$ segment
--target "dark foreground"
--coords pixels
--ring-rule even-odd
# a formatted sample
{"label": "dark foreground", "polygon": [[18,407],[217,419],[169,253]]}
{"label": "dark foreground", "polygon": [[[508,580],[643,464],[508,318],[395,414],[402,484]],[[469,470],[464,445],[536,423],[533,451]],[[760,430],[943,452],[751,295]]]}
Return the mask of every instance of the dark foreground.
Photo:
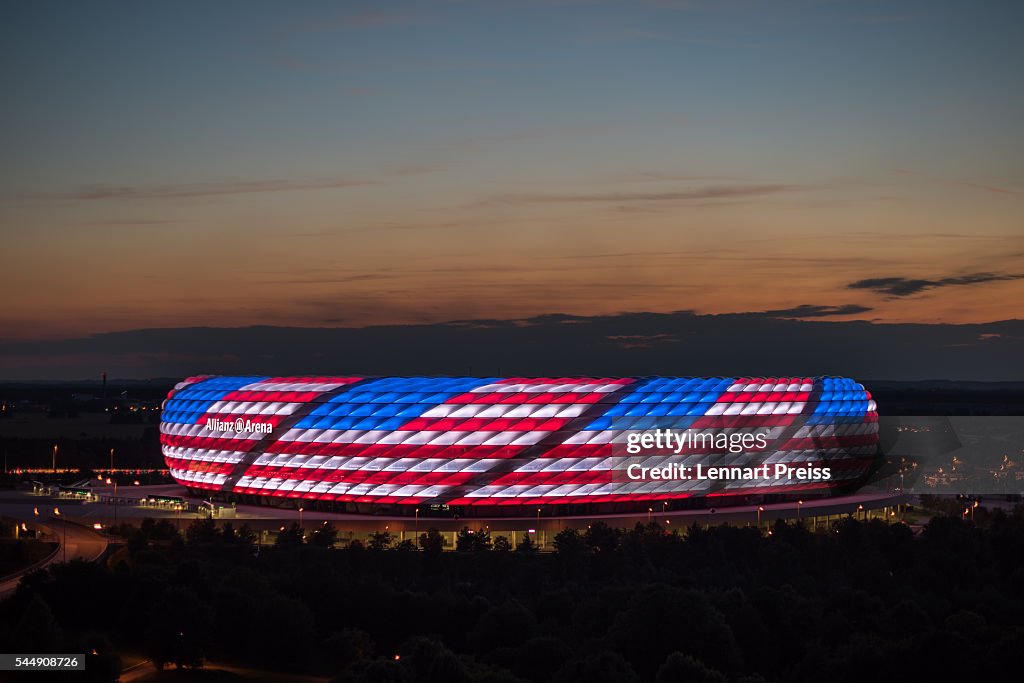
{"label": "dark foreground", "polygon": [[299,533],[282,533],[277,547],[256,548],[247,532],[196,521],[183,540],[166,521],[122,530],[128,541],[111,551],[105,563],[59,565],[29,576],[10,600],[0,606],[0,652],[91,652],[88,674],[68,674],[68,680],[114,680],[120,668],[119,654],[137,653],[168,666],[193,667],[208,659],[253,668],[335,677],[339,681],[836,681],[987,680],[1021,669],[1024,645],[1024,511],[979,513],[975,522],[937,516],[916,538],[908,526],[844,520],[831,533],[815,534],[779,522],[767,538],[750,528],[689,529],[685,538],[654,525],[620,533],[597,524],[584,535],[561,534],[556,554],[539,554],[525,546],[514,549],[484,533],[463,534],[458,552],[442,552],[433,535],[395,549],[383,533],[370,546],[331,550],[332,530],[322,528],[302,542]]}

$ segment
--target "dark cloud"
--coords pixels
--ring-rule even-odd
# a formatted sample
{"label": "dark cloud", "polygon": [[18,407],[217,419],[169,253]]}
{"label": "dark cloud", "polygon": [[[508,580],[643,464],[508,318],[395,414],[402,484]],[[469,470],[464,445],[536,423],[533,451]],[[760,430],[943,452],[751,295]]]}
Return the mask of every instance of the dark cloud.
{"label": "dark cloud", "polygon": [[828,305],[817,305],[805,304],[786,309],[779,309],[764,311],[764,315],[783,318],[813,318],[837,316],[851,315],[869,312],[872,308],[856,304],[849,304],[836,306]]}
{"label": "dark cloud", "polygon": [[1024,274],[973,273],[968,275],[948,277],[939,279],[918,279],[899,277],[871,278],[859,280],[846,285],[851,289],[865,289],[897,297],[909,296],[930,289],[952,286],[961,286],[1024,279]]}
{"label": "dark cloud", "polygon": [[44,195],[21,195],[16,199],[72,201],[179,199],[245,194],[337,189],[376,184],[373,180],[363,179],[328,178],[324,179],[298,180],[273,179],[265,180],[190,183],[184,184],[140,186],[97,184],[84,186],[69,192]]}
{"label": "dark cloud", "polygon": [[593,203],[674,202],[742,199],[811,189],[807,186],[790,184],[759,184],[757,185],[719,185],[683,190],[656,192],[637,192],[631,193],[617,192],[578,194],[527,194],[501,195],[493,198],[487,203],[502,203],[515,204],[588,202]]}
{"label": "dark cloud", "polygon": [[149,329],[105,334],[70,340],[0,343],[0,379],[50,379],[96,377],[105,370],[112,377],[139,378],[216,374],[268,373],[273,375],[333,373],[363,375],[421,374],[516,375],[843,375],[876,380],[954,379],[959,380],[1024,380],[1024,320],[974,324],[900,324],[775,317],[761,313],[703,315],[682,311],[673,313],[634,313],[588,317],[554,314],[518,320],[468,320],[457,323],[396,325],[359,328],[313,328],[279,327]]}

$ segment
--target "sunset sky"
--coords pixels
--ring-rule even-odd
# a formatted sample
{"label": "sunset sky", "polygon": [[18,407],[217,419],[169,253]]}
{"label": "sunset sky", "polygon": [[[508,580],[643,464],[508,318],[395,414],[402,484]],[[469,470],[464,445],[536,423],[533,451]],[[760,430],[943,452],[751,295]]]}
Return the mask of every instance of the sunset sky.
{"label": "sunset sky", "polygon": [[817,319],[939,323],[984,322],[1024,317],[1024,40],[1024,3],[1014,2],[691,1],[682,2],[126,3],[8,3],[0,30],[3,96],[0,133],[0,341],[48,340],[151,327],[275,325],[340,327],[522,317],[553,313],[593,316],[633,311],[717,313],[805,310]]}

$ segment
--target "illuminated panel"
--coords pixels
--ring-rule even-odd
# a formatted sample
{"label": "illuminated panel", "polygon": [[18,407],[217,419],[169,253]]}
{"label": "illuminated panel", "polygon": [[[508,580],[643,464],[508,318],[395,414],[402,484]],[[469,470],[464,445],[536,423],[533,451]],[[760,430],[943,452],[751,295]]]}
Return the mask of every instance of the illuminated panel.
{"label": "illuminated panel", "polygon": [[[836,488],[862,481],[877,462],[877,411],[869,393],[854,380],[827,377],[739,378],[530,378],[412,377],[360,378],[192,377],[176,387],[165,403],[161,434],[164,455],[175,479],[189,487],[277,497],[374,504],[525,505],[666,500],[696,496],[730,496]],[[622,458],[613,456],[612,447],[628,432],[658,429],[701,430],[760,429],[770,434],[771,450],[738,454],[685,451],[675,456],[651,456],[644,466],[657,466],[671,459],[686,465],[827,464],[834,472],[830,481],[740,480],[713,482],[706,480],[621,481]],[[220,431],[209,426],[241,420],[258,423],[263,431]]]}

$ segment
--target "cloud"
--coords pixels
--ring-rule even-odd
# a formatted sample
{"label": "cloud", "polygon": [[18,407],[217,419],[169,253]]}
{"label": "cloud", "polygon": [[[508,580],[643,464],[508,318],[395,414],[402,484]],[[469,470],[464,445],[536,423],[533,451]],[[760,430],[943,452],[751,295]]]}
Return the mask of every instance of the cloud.
{"label": "cloud", "polygon": [[20,195],[17,199],[42,199],[74,201],[136,200],[194,198],[246,194],[337,189],[377,184],[376,181],[365,179],[325,178],[306,180],[289,180],[281,179],[193,183],[160,185],[120,185],[98,184],[83,186],[70,192],[45,195]]}
{"label": "cloud", "polygon": [[894,175],[906,177],[914,177],[936,182],[952,186],[964,187],[982,191],[992,194],[1003,195],[1008,195],[1017,194],[1014,190],[960,178],[952,179],[946,179],[934,176],[924,172],[906,168],[898,168],[893,170]]}
{"label": "cloud", "polygon": [[315,34],[343,33],[348,34],[427,23],[425,19],[414,14],[377,11],[367,11],[361,13],[321,18],[288,25],[277,30],[264,39],[261,57],[264,61],[276,66],[289,69],[319,69],[337,66],[310,59],[297,53],[296,47],[308,42],[310,37]]}
{"label": "cloud", "polygon": [[496,196],[488,203],[528,204],[533,203],[621,203],[644,202],[675,202],[741,199],[808,190],[809,186],[789,184],[761,184],[759,185],[718,185],[684,190],[657,192],[619,192],[576,194],[521,194]]}
{"label": "cloud", "polygon": [[983,272],[937,279],[916,279],[900,277],[868,278],[856,281],[846,285],[851,289],[865,289],[897,297],[909,296],[930,289],[952,286],[962,286],[995,282],[1020,280],[1024,279],[1024,274],[999,274]]}
{"label": "cloud", "polygon": [[849,304],[836,306],[830,305],[817,305],[805,304],[789,308],[764,311],[763,315],[782,318],[814,318],[851,315],[869,312],[872,308],[856,304]]}
{"label": "cloud", "polygon": [[1012,190],[984,184],[968,181],[956,181],[959,185],[988,192],[995,194],[1015,194]]}
{"label": "cloud", "polygon": [[575,124],[538,126],[516,130],[497,131],[468,135],[451,140],[440,145],[442,148],[466,151],[497,144],[523,142],[556,137],[600,135],[622,127],[614,124]]}
{"label": "cloud", "polygon": [[[271,327],[147,329],[94,335],[77,339],[0,342],[0,377],[8,379],[52,379],[94,376],[101,367],[112,377],[179,377],[194,374],[342,374],[365,375],[424,374],[588,376],[633,375],[756,376],[842,374],[864,379],[921,379],[1022,380],[1024,372],[1019,360],[1024,352],[1024,320],[974,324],[893,324],[864,321],[798,320],[773,317],[760,313],[703,315],[683,311],[672,313],[629,313],[588,317],[552,314],[507,321],[485,318],[455,322],[358,327]],[[332,308],[342,320],[351,311],[338,304]]]}

